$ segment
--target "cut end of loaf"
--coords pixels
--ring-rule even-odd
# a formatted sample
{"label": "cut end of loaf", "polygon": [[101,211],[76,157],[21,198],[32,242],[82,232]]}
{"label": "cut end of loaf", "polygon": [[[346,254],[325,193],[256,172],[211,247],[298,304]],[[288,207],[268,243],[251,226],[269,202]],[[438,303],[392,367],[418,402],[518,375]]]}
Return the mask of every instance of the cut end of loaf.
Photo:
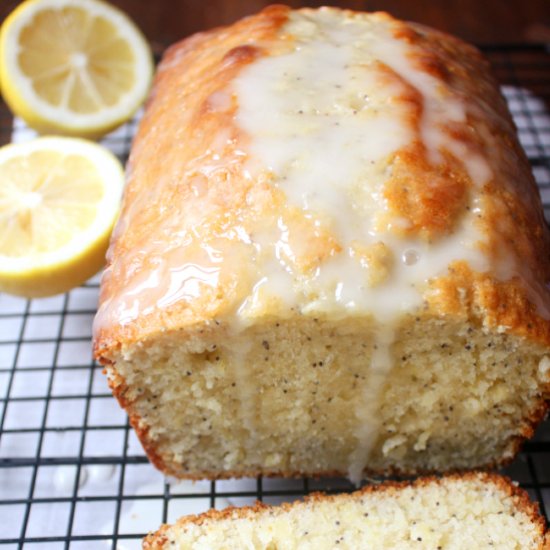
{"label": "cut end of loaf", "polygon": [[334,496],[312,495],[302,502],[274,507],[259,505],[247,508],[233,508],[180,519],[174,526],[164,526],[144,539],[145,550],[187,550],[202,548],[231,550],[245,548],[268,550],[287,549],[350,549],[365,548],[388,549],[426,548],[444,550],[472,548],[498,548],[504,550],[541,550],[545,547],[545,525],[536,505],[530,502],[527,494],[502,476],[480,473],[438,479],[432,478],[419,479],[413,483],[387,483],[377,486],[370,486],[351,494]]}
{"label": "cut end of loaf", "polygon": [[149,341],[125,347],[107,368],[113,390],[127,411],[151,459],[167,473],[182,478],[215,478],[262,475],[307,475],[340,474],[359,482],[364,472],[412,474],[422,472],[442,472],[501,464],[513,458],[520,440],[532,434],[532,425],[544,415],[545,403],[541,388],[548,387],[550,363],[543,349],[512,336],[486,331],[470,324],[418,316],[406,316],[394,331],[382,331],[369,317],[337,321],[306,317],[262,323],[233,334],[223,323],[183,339],[179,332],[162,334]]}

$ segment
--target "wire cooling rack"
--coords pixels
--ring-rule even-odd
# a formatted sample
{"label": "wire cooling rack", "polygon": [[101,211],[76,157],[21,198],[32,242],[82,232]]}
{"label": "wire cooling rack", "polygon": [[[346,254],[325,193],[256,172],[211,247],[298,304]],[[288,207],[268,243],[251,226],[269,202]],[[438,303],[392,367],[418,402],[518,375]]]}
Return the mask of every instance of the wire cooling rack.
{"label": "wire cooling rack", "polygon": [[[166,479],[149,464],[125,416],[112,397],[100,368],[91,358],[91,326],[97,303],[99,276],[65,295],[29,301],[0,294],[0,550],[20,548],[123,549],[139,548],[141,539],[149,531],[186,513],[199,513],[212,507],[223,508],[230,504],[241,506],[259,500],[270,503],[294,500],[312,491],[345,492],[354,488],[344,479],[315,480],[253,479],[208,482],[177,482]],[[546,214],[550,220],[550,53],[542,47],[497,46],[484,48],[502,85],[541,190]],[[547,421],[539,430],[536,437],[505,472],[527,489],[545,514],[550,510],[550,425]],[[29,139],[34,134],[18,121],[13,122],[4,105],[0,107],[0,143]],[[136,126],[135,119],[102,141],[125,162]]]}

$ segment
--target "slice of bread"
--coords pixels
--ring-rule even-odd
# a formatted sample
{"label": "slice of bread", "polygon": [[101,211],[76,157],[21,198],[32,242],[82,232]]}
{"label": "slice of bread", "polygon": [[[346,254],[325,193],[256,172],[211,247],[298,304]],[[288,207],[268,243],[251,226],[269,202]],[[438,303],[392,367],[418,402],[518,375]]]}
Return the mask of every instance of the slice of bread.
{"label": "slice of bread", "polygon": [[537,505],[531,502],[526,492],[516,486],[508,478],[486,473],[472,473],[442,478],[422,478],[412,483],[389,482],[364,488],[354,493],[331,496],[316,494],[309,496],[305,501],[273,507],[258,504],[254,507],[213,510],[201,515],[181,518],[174,526],[165,525],[145,538],[143,546],[145,550],[225,550],[362,549],[497,550],[532,550],[550,548],[549,540],[545,542],[545,523],[539,513]]}

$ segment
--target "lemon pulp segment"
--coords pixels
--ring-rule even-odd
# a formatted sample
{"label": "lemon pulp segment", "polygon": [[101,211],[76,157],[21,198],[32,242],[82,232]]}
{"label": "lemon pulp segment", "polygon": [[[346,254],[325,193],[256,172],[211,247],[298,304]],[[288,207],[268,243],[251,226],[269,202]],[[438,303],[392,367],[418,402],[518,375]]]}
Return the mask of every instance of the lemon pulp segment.
{"label": "lemon pulp segment", "polygon": [[101,268],[112,228],[118,212],[124,177],[120,163],[109,151],[94,143],[75,138],[44,137],[30,142],[0,148],[0,290],[29,297],[50,295],[65,291],[83,282]]}
{"label": "lemon pulp segment", "polygon": [[146,97],[151,80],[153,67],[150,49],[137,27],[119,9],[99,0],[26,0],[3,23],[0,34],[0,75],[6,101],[16,115],[20,116],[31,126],[40,131],[87,137],[98,137],[127,120],[137,109]]}
{"label": "lemon pulp segment", "polygon": [[92,113],[100,109],[116,104],[122,94],[131,87],[136,77],[134,55],[127,42],[122,39],[114,25],[101,16],[93,16],[77,5],[56,10],[48,9],[37,13],[22,30],[19,38],[20,48],[18,61],[22,71],[31,81],[36,94],[52,105],[67,108],[77,113]]}
{"label": "lemon pulp segment", "polygon": [[0,254],[14,258],[50,252],[59,249],[66,244],[76,235],[88,227],[96,216],[97,206],[103,195],[102,185],[98,184],[99,176],[93,164],[85,158],[52,151],[36,151],[27,156],[12,158],[0,166]]}

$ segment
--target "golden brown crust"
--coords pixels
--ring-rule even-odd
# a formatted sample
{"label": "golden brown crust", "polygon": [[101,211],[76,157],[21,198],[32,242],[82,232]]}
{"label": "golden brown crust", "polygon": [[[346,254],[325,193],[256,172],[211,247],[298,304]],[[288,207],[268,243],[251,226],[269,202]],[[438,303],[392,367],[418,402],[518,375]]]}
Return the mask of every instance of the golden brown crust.
{"label": "golden brown crust", "polygon": [[550,324],[538,314],[536,305],[528,297],[526,288],[516,279],[500,282],[488,274],[474,272],[465,262],[458,262],[449,267],[449,274],[432,282],[432,291],[426,295],[431,311],[438,315],[449,316],[460,319],[475,319],[485,327],[496,330],[500,327],[505,331],[545,345],[550,345]]}
{"label": "golden brown crust", "polygon": [[[390,495],[408,487],[416,488],[425,487],[433,484],[442,485],[450,481],[477,481],[495,486],[499,490],[507,497],[511,497],[518,512],[525,514],[537,530],[541,541],[539,548],[543,550],[546,546],[545,539],[546,523],[540,512],[538,504],[531,501],[526,491],[518,486],[508,477],[492,473],[474,471],[461,474],[451,474],[441,478],[431,476],[417,479],[413,481],[386,481],[377,485],[368,485],[355,492],[346,494],[330,495],[319,492],[310,494],[304,498],[305,503],[325,501],[333,502],[348,499],[359,498],[364,495],[389,493]],[[212,509],[202,514],[186,516],[179,519],[175,525],[180,528],[188,524],[202,525],[206,522],[250,517],[267,513],[271,510],[276,510],[286,512],[294,508],[303,506],[304,502],[296,501],[292,503],[284,503],[276,507],[270,506],[258,502],[253,506],[239,507],[229,507],[223,510]],[[162,547],[169,539],[167,533],[172,526],[164,524],[159,530],[146,536],[143,542],[143,549],[150,550]]]}
{"label": "golden brown crust", "polygon": [[451,155],[445,155],[443,164],[433,165],[428,161],[425,147],[418,142],[396,153],[393,163],[392,176],[385,187],[384,196],[388,199],[391,210],[409,222],[404,234],[420,233],[427,238],[435,239],[444,236],[454,229],[456,222],[464,212],[468,191],[471,186],[470,180],[458,161]]}

